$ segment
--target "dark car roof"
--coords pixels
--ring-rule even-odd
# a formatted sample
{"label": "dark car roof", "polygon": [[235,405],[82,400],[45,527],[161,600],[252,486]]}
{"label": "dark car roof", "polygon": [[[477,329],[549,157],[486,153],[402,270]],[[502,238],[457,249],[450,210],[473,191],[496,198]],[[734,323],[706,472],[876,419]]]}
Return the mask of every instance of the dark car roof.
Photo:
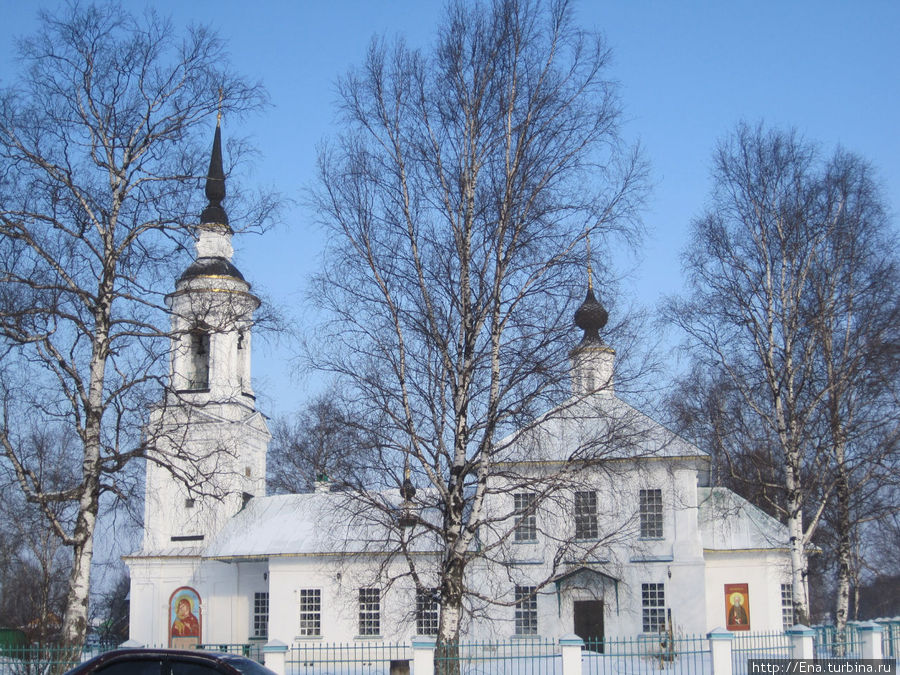
{"label": "dark car roof", "polygon": [[231,654],[198,650],[187,650],[148,648],[130,648],[110,651],[93,658],[68,671],[65,675],[83,675],[117,663],[152,659],[197,663],[203,663],[235,675],[242,673],[248,675],[274,675],[273,671],[246,657]]}

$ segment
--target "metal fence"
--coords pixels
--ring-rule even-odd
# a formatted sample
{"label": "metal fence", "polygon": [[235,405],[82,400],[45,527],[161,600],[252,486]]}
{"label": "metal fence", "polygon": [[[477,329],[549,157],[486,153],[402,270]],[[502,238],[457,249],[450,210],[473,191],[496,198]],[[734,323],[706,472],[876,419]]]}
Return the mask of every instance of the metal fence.
{"label": "metal fence", "polygon": [[55,644],[34,644],[32,645],[7,645],[0,647],[0,675],[50,675],[64,672],[82,662],[116,647],[109,644],[88,645],[81,649]]}
{"label": "metal fence", "polygon": [[890,658],[900,662],[900,619],[889,619],[887,620],[877,620],[883,629],[882,638],[883,652],[884,658]]}
{"label": "metal fence", "polygon": [[862,640],[858,630],[854,625],[848,624],[842,631],[838,631],[834,626],[814,626],[813,629],[815,633],[813,638],[814,652],[817,658],[845,659],[860,658],[862,649]]}
{"label": "metal fence", "polygon": [[749,658],[778,659],[790,659],[792,654],[792,644],[788,635],[782,631],[773,631],[771,632],[757,632],[735,633],[731,646],[732,654],[732,667],[734,675],[744,675],[747,671],[747,663]]}
{"label": "metal fence", "polygon": [[263,652],[262,647],[264,643],[258,642],[253,643],[208,643],[199,645],[198,649],[211,652],[216,652],[236,655],[250,658],[260,663],[263,663]]}
{"label": "metal fence", "polygon": [[436,673],[458,673],[462,675],[555,675],[561,672],[561,655],[556,641],[545,639],[519,639],[510,641],[463,642],[436,651],[434,660]]}
{"label": "metal fence", "polygon": [[286,670],[292,675],[390,675],[393,663],[395,672],[402,672],[405,665],[407,674],[412,654],[409,644],[376,642],[342,643],[296,643],[289,651],[286,660]]}
{"label": "metal fence", "polygon": [[[708,636],[670,636],[662,634],[586,642],[581,653],[581,675],[691,675],[713,672]],[[462,675],[562,675],[561,645],[555,640],[534,638],[504,641],[464,642],[434,654],[435,675],[450,673]],[[410,643],[388,643],[377,641],[361,641],[353,643],[310,642],[294,643],[285,655],[286,675],[410,675],[413,651]],[[56,675],[116,646],[94,644],[79,650],[57,645],[0,645],[0,675]],[[792,642],[784,632],[734,633],[730,644],[733,675],[746,675],[747,661],[752,658],[792,658]],[[816,658],[860,658],[862,654],[862,636],[857,626],[851,624],[841,633],[830,626],[814,626],[813,646]],[[900,655],[900,619],[880,619],[883,658],[897,660]],[[243,655],[263,663],[262,643],[208,643],[200,646],[204,650]]]}
{"label": "metal fence", "polygon": [[598,642],[586,642],[582,657],[582,675],[627,675],[649,673],[665,673],[673,675],[684,675],[711,672],[711,657],[708,639],[704,636],[694,636],[690,635],[670,637],[666,635],[650,635],[633,638],[611,638]]}

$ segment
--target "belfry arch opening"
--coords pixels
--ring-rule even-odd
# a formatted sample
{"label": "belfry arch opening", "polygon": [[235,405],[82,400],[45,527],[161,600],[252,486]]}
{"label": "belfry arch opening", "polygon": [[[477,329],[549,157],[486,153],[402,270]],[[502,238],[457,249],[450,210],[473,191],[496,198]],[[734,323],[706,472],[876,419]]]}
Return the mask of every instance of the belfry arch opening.
{"label": "belfry arch opening", "polygon": [[209,388],[210,344],[210,335],[208,331],[198,328],[191,331],[189,335],[189,357],[188,388],[192,390],[201,390]]}

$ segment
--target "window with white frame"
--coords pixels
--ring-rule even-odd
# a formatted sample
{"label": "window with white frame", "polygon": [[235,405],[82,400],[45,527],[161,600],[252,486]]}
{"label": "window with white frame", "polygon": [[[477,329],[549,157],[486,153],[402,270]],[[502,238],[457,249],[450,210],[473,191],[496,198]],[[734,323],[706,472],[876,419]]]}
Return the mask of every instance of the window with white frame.
{"label": "window with white frame", "polygon": [[642,630],[646,633],[655,633],[662,632],[665,628],[665,591],[663,583],[641,583],[641,590],[642,612]]}
{"label": "window with white frame", "polygon": [[515,541],[535,541],[537,537],[536,516],[534,508],[537,498],[535,493],[527,492],[514,494],[514,507],[515,511],[518,515],[515,522],[514,537]]}
{"label": "window with white frame", "polygon": [[596,539],[599,535],[597,512],[597,495],[596,491],[580,491],[575,493],[574,505],[575,535],[576,539]]}
{"label": "window with white frame", "polygon": [[254,638],[268,638],[269,597],[268,592],[254,592],[252,629]]}
{"label": "window with white frame", "polygon": [[314,637],[321,636],[321,589],[299,589],[299,636]]}
{"label": "window with white frame", "polygon": [[437,635],[439,618],[439,607],[436,599],[438,596],[438,588],[419,589],[416,594],[416,627],[418,635],[429,636]]}
{"label": "window with white frame", "polygon": [[641,489],[639,497],[640,502],[639,506],[640,520],[640,537],[648,539],[663,538],[663,512],[662,491],[659,489]]}
{"label": "window with white frame", "polygon": [[359,619],[358,625],[359,635],[364,636],[375,636],[380,635],[380,589],[376,588],[359,588],[359,611],[358,615]]}
{"label": "window with white frame", "polygon": [[515,631],[516,635],[533,635],[537,634],[537,602],[536,587],[528,586],[517,586],[515,588]]}
{"label": "window with white frame", "polygon": [[794,617],[794,611],[792,585],[790,584],[781,584],[781,598],[782,618],[784,630],[793,626],[795,622]]}

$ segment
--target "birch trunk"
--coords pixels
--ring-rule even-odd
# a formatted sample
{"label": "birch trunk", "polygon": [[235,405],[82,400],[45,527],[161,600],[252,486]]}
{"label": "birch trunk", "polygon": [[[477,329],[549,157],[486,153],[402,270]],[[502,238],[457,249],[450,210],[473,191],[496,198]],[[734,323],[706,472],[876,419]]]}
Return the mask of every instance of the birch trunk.
{"label": "birch trunk", "polygon": [[809,624],[809,609],[806,582],[807,559],[804,548],[805,540],[803,522],[801,491],[798,486],[793,466],[789,465],[786,472],[787,510],[787,524],[789,532],[791,571],[792,599],[795,623],[805,625]]}
{"label": "birch trunk", "polygon": [[850,492],[846,474],[843,465],[839,464],[836,488],[837,524],[838,533],[837,554],[837,593],[835,609],[835,627],[838,634],[842,634],[846,627],[849,616],[849,602],[851,583],[852,544],[851,539],[851,520],[849,504]]}
{"label": "birch trunk", "polygon": [[459,639],[463,609],[462,605],[464,586],[464,559],[451,553],[442,576],[441,598],[442,602],[435,656],[435,675],[459,675]]}
{"label": "birch trunk", "polygon": [[108,339],[112,304],[110,299],[111,279],[116,275],[114,270],[109,270],[100,283],[98,307],[94,312],[95,332],[90,368],[88,397],[85,421],[81,492],[78,502],[78,514],[72,537],[73,561],[63,625],[63,639],[67,645],[81,647],[87,635],[91,564],[93,556],[93,541],[99,507],[101,467],[101,436],[104,405],[104,390],[106,367],[109,351]]}

